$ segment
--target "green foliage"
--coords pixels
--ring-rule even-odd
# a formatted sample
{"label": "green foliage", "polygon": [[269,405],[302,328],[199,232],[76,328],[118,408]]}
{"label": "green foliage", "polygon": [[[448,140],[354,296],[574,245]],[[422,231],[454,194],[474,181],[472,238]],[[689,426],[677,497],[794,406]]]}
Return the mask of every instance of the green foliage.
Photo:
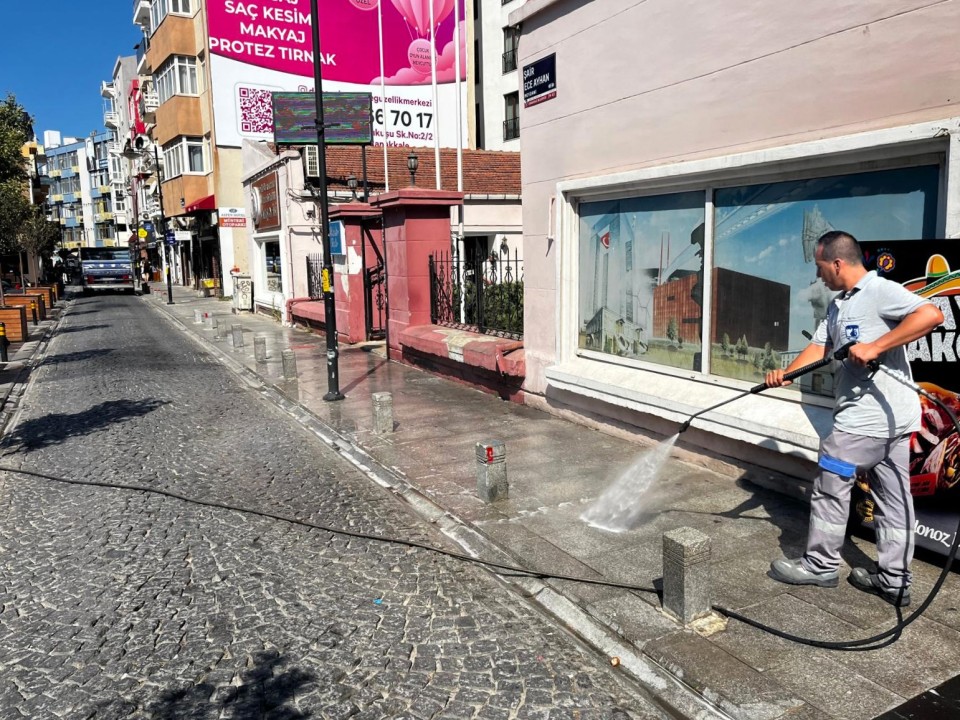
{"label": "green foliage", "polygon": [[[523,282],[506,282],[492,285],[483,285],[483,325],[485,329],[504,331],[521,335],[523,334]],[[459,319],[461,293],[463,293],[464,315],[464,323],[471,325],[480,325],[481,320],[477,311],[477,289],[474,281],[467,281],[461,286],[454,285],[452,296],[452,314],[455,319]]]}
{"label": "green foliage", "polygon": [[8,95],[0,105],[0,252],[7,253],[19,251],[24,224],[31,218],[32,210],[27,194],[27,176],[25,162],[22,152],[23,145],[32,137],[32,120],[12,94]]}
{"label": "green foliage", "polygon": [[721,344],[721,349],[724,356],[729,356],[731,352],[731,343],[730,338],[728,333],[724,332],[722,337]]}
{"label": "green foliage", "polygon": [[4,183],[9,180],[26,180],[26,172],[23,157],[21,153],[23,145],[32,137],[32,120],[23,108],[12,94],[8,94],[6,98],[0,105],[0,183]]}
{"label": "green foliage", "polygon": [[737,341],[736,348],[736,353],[740,359],[745,359],[748,354],[749,348],[745,335]]}

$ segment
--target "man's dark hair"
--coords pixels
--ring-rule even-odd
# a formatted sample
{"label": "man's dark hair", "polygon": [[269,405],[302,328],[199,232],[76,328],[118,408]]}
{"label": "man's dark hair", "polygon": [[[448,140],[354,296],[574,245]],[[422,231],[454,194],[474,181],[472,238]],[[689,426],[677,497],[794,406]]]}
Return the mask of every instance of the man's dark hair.
{"label": "man's dark hair", "polygon": [[851,234],[843,231],[831,231],[822,235],[816,243],[823,247],[822,258],[827,261],[840,259],[853,266],[863,266],[863,254],[858,242]]}

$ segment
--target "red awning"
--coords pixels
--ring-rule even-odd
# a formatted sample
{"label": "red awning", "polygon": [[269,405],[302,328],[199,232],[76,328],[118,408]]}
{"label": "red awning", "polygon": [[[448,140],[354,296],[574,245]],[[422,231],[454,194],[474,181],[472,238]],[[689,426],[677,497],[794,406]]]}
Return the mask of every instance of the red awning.
{"label": "red awning", "polygon": [[211,211],[216,209],[215,195],[209,195],[185,206],[185,213],[191,213],[201,211]]}

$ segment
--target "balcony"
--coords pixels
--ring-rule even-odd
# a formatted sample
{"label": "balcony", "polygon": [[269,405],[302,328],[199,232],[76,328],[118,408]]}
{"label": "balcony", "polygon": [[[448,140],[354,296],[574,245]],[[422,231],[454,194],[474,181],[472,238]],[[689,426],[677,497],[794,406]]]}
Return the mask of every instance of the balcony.
{"label": "balcony", "polygon": [[120,121],[119,114],[114,111],[106,111],[104,114],[104,123],[105,127],[115,129],[119,128]]}
{"label": "balcony", "polygon": [[122,145],[118,142],[114,141],[107,143],[107,150],[110,155],[118,155],[122,154]]}
{"label": "balcony", "polygon": [[95,223],[102,223],[111,222],[115,215],[111,212],[106,211],[102,212],[95,213],[94,219]]}
{"label": "balcony", "polygon": [[111,192],[111,184],[101,184],[97,187],[102,194],[107,195]]}
{"label": "balcony", "polygon": [[62,173],[63,172],[59,169],[51,169],[48,173],[49,177],[54,178],[56,178],[61,177]]}
{"label": "balcony", "polygon": [[133,24],[148,28],[150,21],[150,0],[134,0],[133,5]]}
{"label": "balcony", "polygon": [[107,81],[101,81],[101,96],[105,98],[115,98],[115,86],[113,82]]}
{"label": "balcony", "polygon": [[505,51],[502,55],[502,71],[504,74],[517,70],[517,49]]}
{"label": "balcony", "polygon": [[509,118],[503,122],[503,139],[506,141],[519,138],[520,134],[519,117]]}
{"label": "balcony", "polygon": [[158,95],[153,91],[148,89],[144,89],[140,97],[140,110],[141,116],[146,123],[155,123],[156,119],[156,112],[160,105]]}

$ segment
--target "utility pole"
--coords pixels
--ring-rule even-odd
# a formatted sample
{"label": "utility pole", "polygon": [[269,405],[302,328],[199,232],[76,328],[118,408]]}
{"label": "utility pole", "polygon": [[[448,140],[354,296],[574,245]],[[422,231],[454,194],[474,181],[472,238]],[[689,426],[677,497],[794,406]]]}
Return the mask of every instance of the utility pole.
{"label": "utility pole", "polygon": [[174,304],[172,293],[172,246],[168,239],[167,235],[166,218],[164,212],[163,202],[162,183],[163,180],[160,168],[158,150],[156,142],[154,142],[154,162],[157,175],[157,186],[159,202],[159,219],[164,251],[167,255],[166,280],[167,285],[168,305]]}
{"label": "utility pole", "polygon": [[324,299],[327,357],[328,392],[322,397],[326,401],[335,401],[345,399],[339,389],[338,356],[338,345],[334,291],[332,279],[333,273],[329,234],[329,216],[325,148],[325,133],[323,103],[318,0],[311,0],[311,14],[316,113],[317,146],[320,192],[321,235],[323,249],[322,288]]}

